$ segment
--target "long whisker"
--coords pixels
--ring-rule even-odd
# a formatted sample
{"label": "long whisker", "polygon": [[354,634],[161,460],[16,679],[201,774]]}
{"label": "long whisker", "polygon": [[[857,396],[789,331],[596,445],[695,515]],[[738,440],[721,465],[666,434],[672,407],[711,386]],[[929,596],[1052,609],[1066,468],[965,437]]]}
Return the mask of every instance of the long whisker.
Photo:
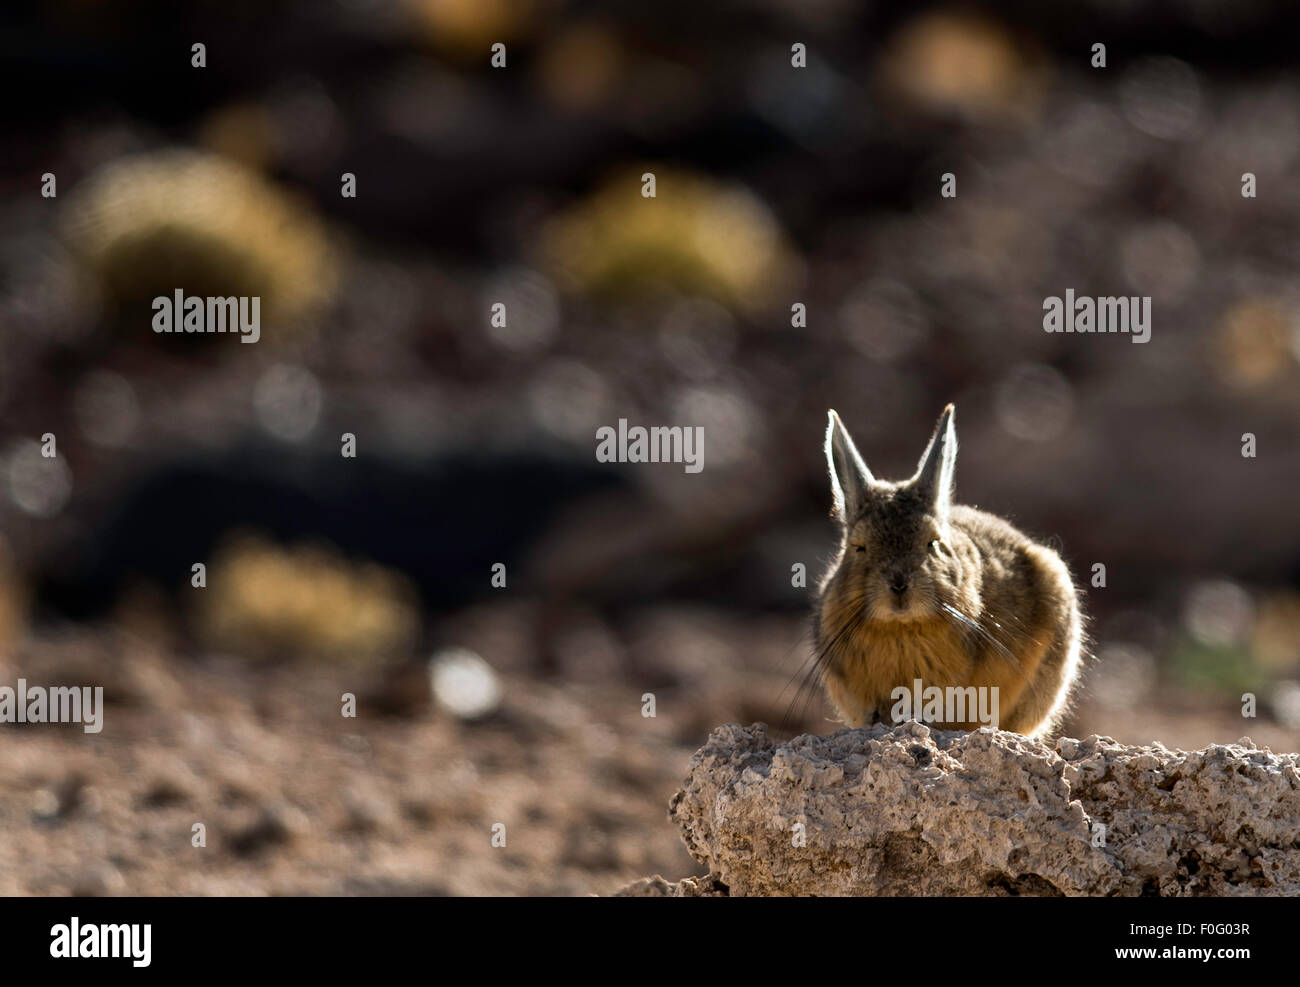
{"label": "long whisker", "polygon": [[[1030,695],[1037,696],[1041,694],[1042,684],[1027,674],[1022,663],[1010,649],[981,623],[971,618],[960,610],[944,602],[939,605],[945,614],[996,648],[1000,655],[1012,663],[1020,673]],[[999,630],[1005,630],[1000,623],[994,621]],[[1017,617],[1017,623],[1022,623]]]}
{"label": "long whisker", "polygon": [[1015,665],[1023,675],[1025,671],[1023,665],[1016,656],[1003,642],[999,640],[982,624],[969,616],[959,609],[946,602],[941,602],[940,606],[942,611],[952,619],[969,630],[994,647],[1005,658]]}
{"label": "long whisker", "polygon": [[803,707],[800,712],[800,719],[823,677],[826,668],[838,650],[842,641],[865,621],[864,612],[860,604],[849,606],[849,615],[840,626],[814,653],[811,659],[812,665],[804,675],[803,680],[782,720],[781,729],[785,730],[790,719],[790,715],[803,697]]}

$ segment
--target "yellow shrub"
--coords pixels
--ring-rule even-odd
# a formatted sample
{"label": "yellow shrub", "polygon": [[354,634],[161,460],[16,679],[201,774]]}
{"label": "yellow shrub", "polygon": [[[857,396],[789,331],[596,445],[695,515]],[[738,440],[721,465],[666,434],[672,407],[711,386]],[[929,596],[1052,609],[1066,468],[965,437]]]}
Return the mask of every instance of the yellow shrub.
{"label": "yellow shrub", "polygon": [[198,622],[203,639],[214,648],[241,652],[251,657],[297,654],[337,660],[364,660],[395,654],[416,645],[421,620],[413,589],[402,575],[373,563],[347,561],[330,548],[308,545],[282,548],[256,537],[242,536],[227,542],[217,553],[207,573],[207,588],[199,591]]}
{"label": "yellow shrub", "polygon": [[[552,221],[543,231],[542,253],[576,291],[621,294],[658,281],[685,293],[711,296],[731,306],[748,309],[761,307],[787,290],[800,267],[768,207],[743,188],[718,184],[701,176],[672,169],[648,166],[619,173],[582,203]],[[642,175],[648,171],[656,175],[656,197],[642,196]]]}
{"label": "yellow shrub", "polygon": [[[336,274],[335,252],[323,225],[306,205],[248,169],[220,157],[177,149],[121,159],[106,166],[73,193],[63,218],[64,235],[96,275],[108,296],[120,304],[138,306],[180,288],[194,296],[261,296],[262,316],[267,323],[292,322],[331,297]],[[140,323],[148,327],[151,310],[141,310]]]}

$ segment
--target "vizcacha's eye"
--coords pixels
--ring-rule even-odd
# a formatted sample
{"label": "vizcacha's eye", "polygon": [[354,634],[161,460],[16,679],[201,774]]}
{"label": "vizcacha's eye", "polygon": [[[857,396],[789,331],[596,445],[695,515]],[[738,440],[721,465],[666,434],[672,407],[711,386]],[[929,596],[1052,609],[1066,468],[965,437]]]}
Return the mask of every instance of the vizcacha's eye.
{"label": "vizcacha's eye", "polygon": [[855,546],[855,550],[860,553],[865,551],[865,547],[863,546]]}

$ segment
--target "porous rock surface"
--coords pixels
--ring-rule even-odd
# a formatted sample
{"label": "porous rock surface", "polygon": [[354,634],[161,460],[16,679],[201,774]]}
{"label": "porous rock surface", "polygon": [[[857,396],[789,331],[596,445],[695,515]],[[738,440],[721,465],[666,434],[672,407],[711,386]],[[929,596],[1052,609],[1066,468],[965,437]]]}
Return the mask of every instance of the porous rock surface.
{"label": "porous rock surface", "polygon": [[626,889],[635,894],[682,896],[702,885],[734,895],[1300,895],[1300,756],[1259,749],[1247,739],[1194,752],[1122,745],[1106,737],[1058,740],[1052,748],[1019,735],[986,728],[972,733],[940,731],[910,722],[772,743],[764,725],[719,727],[693,757],[685,786],[672,800],[669,815],[680,826],[689,852],[710,870],[707,878],[676,885],[648,882]]}
{"label": "porous rock surface", "polygon": [[639,880],[628,885],[615,893],[614,897],[728,897],[727,889],[718,885],[713,877],[707,876],[699,878],[686,878],[679,882],[670,882],[657,874],[651,877]]}

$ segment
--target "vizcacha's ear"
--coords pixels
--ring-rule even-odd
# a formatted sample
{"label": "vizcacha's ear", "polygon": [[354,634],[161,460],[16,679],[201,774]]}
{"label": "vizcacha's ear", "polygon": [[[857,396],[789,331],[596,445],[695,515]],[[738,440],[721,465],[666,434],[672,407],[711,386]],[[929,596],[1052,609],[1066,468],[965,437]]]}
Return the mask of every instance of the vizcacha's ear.
{"label": "vizcacha's ear", "polygon": [[950,403],[944,410],[928,446],[919,463],[917,472],[911,481],[941,522],[946,522],[952,501],[957,443],[954,421],[955,407]]}
{"label": "vizcacha's ear", "polygon": [[874,478],[859,453],[850,436],[834,409],[828,411],[828,423],[825,440],[825,452],[829,470],[834,502],[834,513],[842,522],[851,519],[858,511]]}

